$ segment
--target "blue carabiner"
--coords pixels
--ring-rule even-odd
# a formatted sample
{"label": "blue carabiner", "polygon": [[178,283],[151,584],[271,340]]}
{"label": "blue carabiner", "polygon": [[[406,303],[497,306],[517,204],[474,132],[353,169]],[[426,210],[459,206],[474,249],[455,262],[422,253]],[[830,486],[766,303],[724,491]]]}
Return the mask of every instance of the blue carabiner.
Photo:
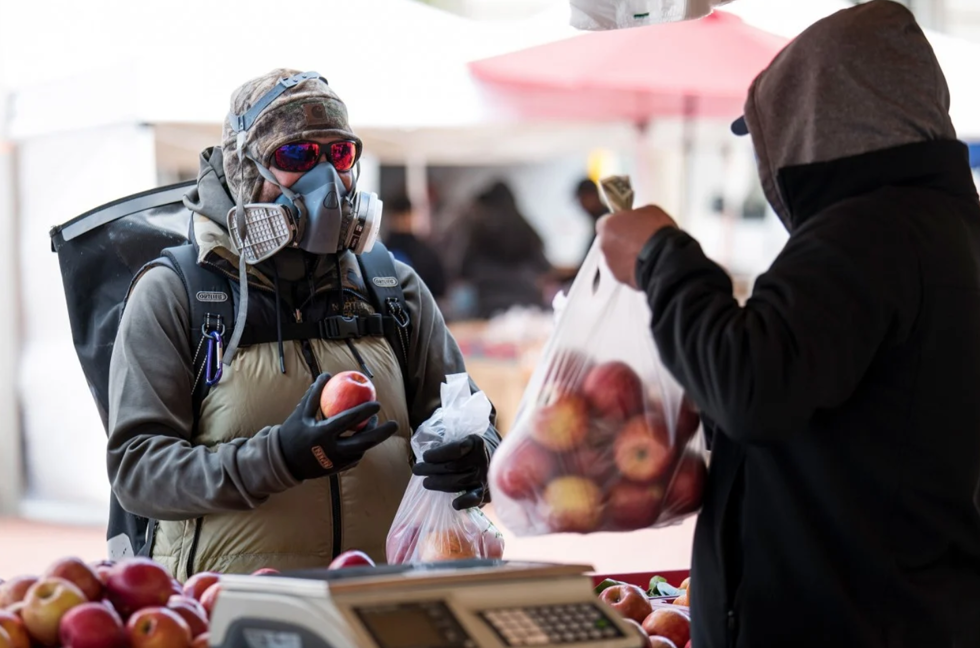
{"label": "blue carabiner", "polygon": [[223,357],[223,343],[221,335],[218,331],[212,331],[208,333],[207,353],[205,363],[205,381],[207,386],[210,387],[218,383],[222,377],[223,367],[222,363]]}

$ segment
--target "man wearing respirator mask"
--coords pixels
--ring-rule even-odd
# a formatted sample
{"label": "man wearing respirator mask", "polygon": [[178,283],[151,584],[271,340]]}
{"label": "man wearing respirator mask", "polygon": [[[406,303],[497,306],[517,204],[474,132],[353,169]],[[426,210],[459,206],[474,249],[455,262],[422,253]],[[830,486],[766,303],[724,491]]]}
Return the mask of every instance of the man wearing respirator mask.
{"label": "man wearing respirator mask", "polygon": [[[203,151],[197,185],[184,199],[193,214],[191,233],[200,266],[225,278],[233,296],[238,316],[212,333],[217,360],[204,377],[197,375],[188,331],[202,324],[188,321],[188,294],[173,268],[149,266],[134,283],[122,317],[111,362],[108,465],[113,491],[126,511],[152,519],[150,555],[181,579],[205,570],[244,574],[262,567],[293,569],[323,566],[345,549],[362,549],[378,562],[384,561],[385,538],[412,473],[427,475],[426,488],[461,493],[453,505],[460,509],[489,502],[486,477],[490,454],[500,440],[491,422],[487,434],[437,448],[412,468],[409,437],[440,405],[440,387],[447,375],[465,371],[463,360],[428,289],[408,266],[395,263],[396,277],[373,277],[376,286],[400,287],[406,309],[390,298],[384,313],[374,308],[357,258],[373,249],[383,208],[376,195],[357,191],[357,165],[362,145],[348,124],[346,107],[321,75],[280,69],[246,83],[234,93],[220,146]],[[324,420],[317,420],[320,392],[331,375],[355,369],[371,377],[379,398]],[[192,397],[204,380],[209,386],[199,406]]]}

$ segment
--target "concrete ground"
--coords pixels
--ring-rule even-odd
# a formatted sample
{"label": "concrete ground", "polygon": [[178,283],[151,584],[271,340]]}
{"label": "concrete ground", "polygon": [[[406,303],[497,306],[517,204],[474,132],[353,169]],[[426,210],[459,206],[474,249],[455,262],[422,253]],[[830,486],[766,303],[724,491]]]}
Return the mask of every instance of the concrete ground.
{"label": "concrete ground", "polygon": [[[679,525],[662,529],[622,533],[602,533],[587,535],[556,535],[526,538],[516,538],[505,532],[505,558],[515,560],[538,560],[552,562],[590,564],[600,573],[644,572],[688,568],[690,564],[694,517]],[[37,574],[55,559],[65,556],[77,556],[86,561],[101,559],[105,556],[105,529],[95,526],[60,525],[7,518],[0,520],[0,578],[8,578],[20,574]]]}

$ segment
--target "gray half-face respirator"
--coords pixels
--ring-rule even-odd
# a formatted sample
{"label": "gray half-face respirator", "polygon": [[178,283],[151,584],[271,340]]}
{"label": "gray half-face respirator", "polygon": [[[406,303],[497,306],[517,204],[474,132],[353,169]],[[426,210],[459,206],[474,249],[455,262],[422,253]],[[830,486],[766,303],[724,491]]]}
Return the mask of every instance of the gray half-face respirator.
{"label": "gray half-face respirator", "polygon": [[334,166],[328,162],[319,163],[289,188],[282,187],[264,166],[253,160],[262,176],[279,186],[282,192],[275,203],[256,203],[244,205],[244,217],[237,213],[237,207],[230,210],[228,216],[229,231],[234,244],[248,264],[254,264],[269,258],[286,247],[298,248],[314,254],[334,254],[348,249],[358,254],[369,252],[377,240],[382,214],[382,202],[375,193],[358,192],[355,185],[349,193]]}
{"label": "gray half-face respirator", "polygon": [[237,153],[241,166],[248,159],[254,163],[260,176],[281,189],[281,196],[273,203],[245,204],[240,189],[236,199],[236,206],[229,211],[227,220],[230,236],[239,256],[239,275],[240,295],[235,326],[221,361],[223,366],[230,366],[243,334],[248,308],[248,292],[247,267],[269,258],[289,246],[316,254],[335,254],[348,249],[357,254],[370,252],[377,239],[382,213],[382,203],[376,194],[356,191],[356,174],[351,190],[347,191],[335,167],[330,162],[318,163],[289,188],[282,186],[268,168],[246,152],[247,132],[274,100],[297,85],[310,81],[328,84],[327,80],[316,72],[305,72],[281,80],[243,114],[229,114],[229,124],[237,136]]}

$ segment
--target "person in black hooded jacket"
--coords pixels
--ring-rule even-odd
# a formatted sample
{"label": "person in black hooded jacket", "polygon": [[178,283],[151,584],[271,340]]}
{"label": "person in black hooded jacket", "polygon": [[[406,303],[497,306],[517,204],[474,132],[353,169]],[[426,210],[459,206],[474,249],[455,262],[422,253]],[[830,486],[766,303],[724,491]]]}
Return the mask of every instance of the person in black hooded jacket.
{"label": "person in black hooded jacket", "polygon": [[964,145],[955,140],[946,82],[929,44],[908,9],[888,0],[878,0],[841,11],[813,25],[785,48],[752,84],[743,116],[732,128],[751,135],[766,196],[790,233],[789,240],[744,307],[735,302],[729,277],[660,208],[648,207],[607,216],[598,226],[602,248],[616,278],[646,292],[652,313],[651,326],[662,360],[702,411],[711,451],[709,476],[694,539],[692,574],[692,643],[696,648],[822,646],[974,648],[980,644],[980,208]]}

